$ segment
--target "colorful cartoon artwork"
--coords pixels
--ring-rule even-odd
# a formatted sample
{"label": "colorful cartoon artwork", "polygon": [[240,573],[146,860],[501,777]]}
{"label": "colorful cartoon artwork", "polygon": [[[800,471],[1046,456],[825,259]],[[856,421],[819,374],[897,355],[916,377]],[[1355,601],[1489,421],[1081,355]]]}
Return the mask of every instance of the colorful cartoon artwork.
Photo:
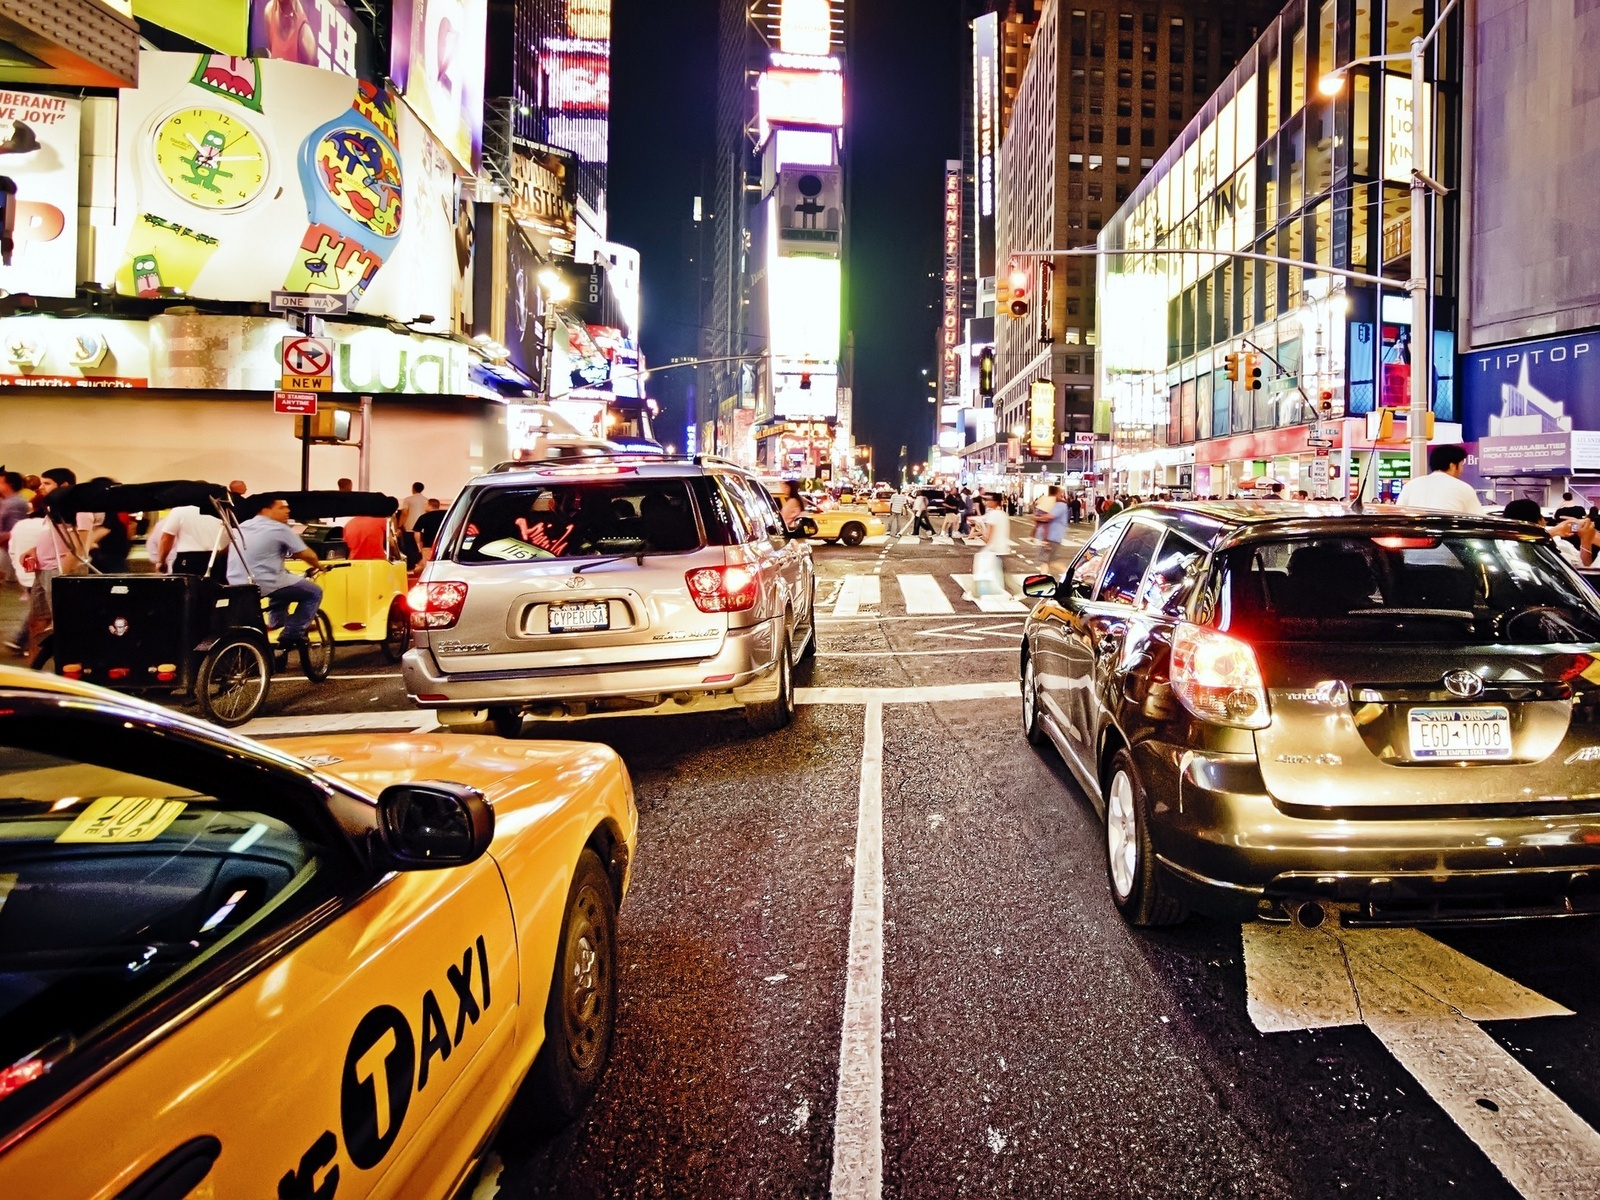
{"label": "colorful cartoon artwork", "polygon": [[383,263],[383,258],[326,225],[314,224],[308,229],[299,254],[285,282],[285,289],[292,291],[346,295],[352,304],[358,301]]}
{"label": "colorful cartoon artwork", "polygon": [[154,255],[138,255],[133,259],[132,270],[135,294],[141,297],[148,298],[159,296],[162,285],[159,267]]}
{"label": "colorful cartoon artwork", "polygon": [[260,63],[254,59],[218,54],[202,54],[191,79],[192,83],[218,96],[224,97],[258,113],[263,112]]}

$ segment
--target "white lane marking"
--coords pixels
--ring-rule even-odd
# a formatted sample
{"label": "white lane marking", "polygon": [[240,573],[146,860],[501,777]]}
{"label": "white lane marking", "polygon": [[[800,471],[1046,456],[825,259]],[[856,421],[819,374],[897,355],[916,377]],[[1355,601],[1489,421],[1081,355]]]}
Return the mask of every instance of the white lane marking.
{"label": "white lane marking", "polygon": [[985,625],[974,624],[951,629],[932,629],[915,631],[917,636],[922,637],[955,638],[969,641],[980,641],[984,637],[1021,640],[1023,636],[1020,622],[1007,622],[999,625]]}
{"label": "white lane marking", "polygon": [[1415,930],[1350,930],[1330,928],[1307,933],[1290,928],[1254,924],[1243,927],[1249,1014],[1263,1033],[1364,1023],[1525,1198],[1540,1200],[1600,1195],[1600,1136],[1482,1029],[1477,1022],[1573,1015],[1570,1010]]}
{"label": "white lane marking", "polygon": [[883,882],[882,839],[883,757],[883,703],[871,700],[866,707],[855,854],[855,869],[835,1120],[834,1151],[830,1189],[833,1200],[876,1200],[881,1195],[883,1168],[882,1103]]}
{"label": "white lane marking", "polygon": [[[824,616],[818,619],[843,624],[865,621],[880,622],[905,622],[909,621],[926,622],[959,620],[972,622],[977,615],[971,613],[955,614],[952,607],[952,613],[939,615],[926,614],[905,616],[901,615],[889,616],[865,615],[852,618],[837,618]],[[1018,623],[1013,621],[995,628],[1017,627]]]}
{"label": "white lane marking", "polygon": [[904,598],[907,613],[913,615],[927,615],[950,614],[954,613],[954,606],[939,586],[934,576],[923,574],[901,574],[896,576]]}
{"label": "white lane marking", "polygon": [[975,593],[974,578],[971,574],[957,574],[952,576],[962,589],[963,598],[976,604],[981,611],[988,613],[1025,613],[1029,611],[1028,607],[1009,594],[997,596],[993,595],[979,596]]}
{"label": "white lane marking", "polygon": [[[898,651],[834,651],[830,650],[822,652],[830,659],[847,658],[897,658],[919,656],[970,655],[977,654],[1002,654],[1017,655],[1020,651],[1015,647],[998,646],[977,648],[956,648],[936,650]],[[979,640],[969,638],[965,640]]]}
{"label": "white lane marking", "polygon": [[246,736],[259,738],[306,734],[377,731],[430,732],[440,727],[436,712],[417,710],[391,711],[317,714],[299,716],[257,718],[241,726],[238,731]]}
{"label": "white lane marking", "polygon": [[829,608],[833,606],[837,600],[841,591],[843,584],[843,579],[833,580],[832,589],[826,597],[817,601],[816,608]]}
{"label": "white lane marking", "polygon": [[881,582],[878,578],[854,575],[844,578],[834,609],[835,616],[844,617],[857,615],[862,607],[878,607],[881,603]]}
{"label": "white lane marking", "polygon": [[924,687],[876,688],[846,687],[800,688],[796,690],[797,704],[804,705],[911,704],[955,702],[975,700],[1020,698],[1020,689],[1016,679],[1002,682]]}

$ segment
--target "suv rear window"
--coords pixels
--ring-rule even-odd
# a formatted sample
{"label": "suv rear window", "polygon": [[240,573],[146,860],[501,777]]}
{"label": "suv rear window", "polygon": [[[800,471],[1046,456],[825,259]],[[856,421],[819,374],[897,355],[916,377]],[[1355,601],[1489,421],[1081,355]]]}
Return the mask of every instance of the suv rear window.
{"label": "suv rear window", "polygon": [[1217,611],[1220,629],[1263,640],[1290,641],[1346,640],[1382,643],[1451,642],[1520,645],[1593,643],[1600,640],[1600,609],[1591,595],[1566,570],[1555,547],[1534,541],[1500,537],[1395,535],[1254,543],[1228,551],[1222,559]]}
{"label": "suv rear window", "polygon": [[[696,506],[694,490],[709,493],[702,479],[629,479],[590,480],[485,488],[478,494],[465,518],[453,558],[460,563],[514,562],[692,552],[706,544],[698,512],[709,508],[709,494]],[[711,544],[727,543],[725,522],[713,522]]]}

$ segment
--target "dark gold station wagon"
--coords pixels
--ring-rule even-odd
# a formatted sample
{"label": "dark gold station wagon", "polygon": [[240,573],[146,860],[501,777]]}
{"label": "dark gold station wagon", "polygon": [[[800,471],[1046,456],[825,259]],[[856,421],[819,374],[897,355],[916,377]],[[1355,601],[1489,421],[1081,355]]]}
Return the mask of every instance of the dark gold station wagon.
{"label": "dark gold station wagon", "polygon": [[1132,925],[1173,924],[1189,910],[1315,924],[1401,924],[1572,915],[1600,909],[1600,606],[1542,530],[1510,522],[1391,509],[1361,513],[1332,504],[1232,502],[1143,506],[1104,525],[1061,580],[1030,577],[1024,591],[1040,600],[1028,620],[1020,663],[1025,732],[1034,745],[1054,744],[1103,817],[1109,881],[1115,905]]}

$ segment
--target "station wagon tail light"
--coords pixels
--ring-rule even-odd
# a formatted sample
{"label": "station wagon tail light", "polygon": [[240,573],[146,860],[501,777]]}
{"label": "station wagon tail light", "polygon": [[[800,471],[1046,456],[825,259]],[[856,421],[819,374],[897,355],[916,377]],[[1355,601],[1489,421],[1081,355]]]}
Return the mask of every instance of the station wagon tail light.
{"label": "station wagon tail light", "polygon": [[452,582],[420,583],[411,589],[406,598],[406,605],[409,610],[411,627],[417,630],[437,630],[453,628],[459,621],[468,591],[466,583]]}
{"label": "station wagon tail light", "polygon": [[700,612],[715,613],[746,611],[754,608],[758,590],[758,571],[741,551],[728,550],[726,564],[718,567],[703,567],[686,572],[685,578],[691,598]]}
{"label": "station wagon tail light", "polygon": [[1241,728],[1262,729],[1270,725],[1270,712],[1265,687],[1253,649],[1245,641],[1205,628],[1183,622],[1173,633],[1170,680],[1182,703],[1200,720]]}

